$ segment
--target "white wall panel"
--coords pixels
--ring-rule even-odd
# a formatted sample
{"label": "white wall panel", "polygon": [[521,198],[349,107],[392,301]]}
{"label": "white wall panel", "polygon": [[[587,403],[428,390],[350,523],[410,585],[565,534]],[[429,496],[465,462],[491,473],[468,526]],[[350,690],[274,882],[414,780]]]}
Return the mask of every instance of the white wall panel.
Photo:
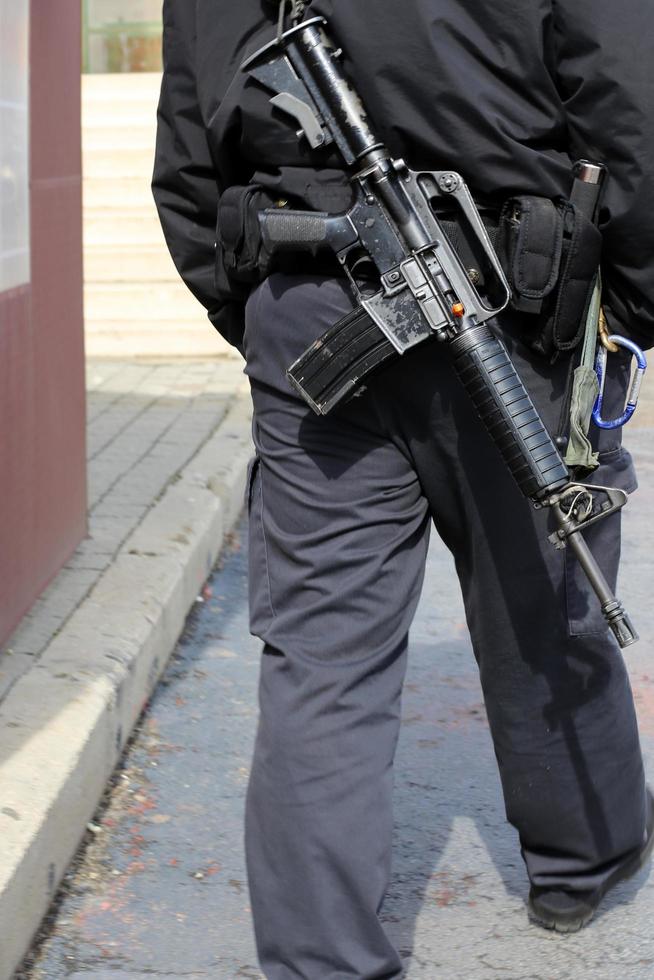
{"label": "white wall panel", "polygon": [[29,222],[29,0],[0,0],[0,293],[30,281]]}

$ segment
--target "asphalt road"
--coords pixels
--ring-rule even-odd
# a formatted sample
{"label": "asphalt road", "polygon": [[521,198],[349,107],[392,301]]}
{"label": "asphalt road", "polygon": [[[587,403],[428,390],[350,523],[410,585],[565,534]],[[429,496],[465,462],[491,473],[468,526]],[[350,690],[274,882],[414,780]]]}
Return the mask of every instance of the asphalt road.
{"label": "asphalt road", "polygon": [[[260,977],[251,932],[241,838],[243,802],[256,717],[256,691],[259,645],[247,632],[243,526],[197,607],[87,837],[86,846],[69,876],[34,961],[21,980],[143,980],[160,977],[223,980]],[[407,980],[616,980],[645,980],[654,976],[654,884],[647,869],[612,893],[594,922],[576,936],[560,937],[528,924],[525,909],[527,884],[514,832],[505,822],[498,777],[452,563],[442,544],[433,540],[422,600],[411,637],[410,667],[404,699],[402,736],[398,756],[394,877],[383,915],[407,962]],[[637,457],[641,488],[627,507],[621,592],[643,639],[627,655],[638,704],[642,736],[650,777],[654,780],[654,606],[651,600],[654,570],[650,551],[654,532],[654,420],[650,404],[627,441]]]}

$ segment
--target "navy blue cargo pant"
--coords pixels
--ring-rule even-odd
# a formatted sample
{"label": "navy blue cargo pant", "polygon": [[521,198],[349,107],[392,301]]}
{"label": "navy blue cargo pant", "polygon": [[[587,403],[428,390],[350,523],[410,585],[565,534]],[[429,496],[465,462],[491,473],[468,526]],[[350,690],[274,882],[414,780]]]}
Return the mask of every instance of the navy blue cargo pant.
{"label": "navy blue cargo pant", "polygon": [[[642,843],[645,819],[643,770],[632,697],[621,655],[608,633],[596,601],[569,551],[556,551],[547,540],[549,516],[525,501],[470,405],[441,347],[434,342],[413,350],[371,382],[367,391],[326,418],[317,418],[292,391],[285,378],[285,367],[353,304],[343,281],[274,275],[255,291],[248,304],[245,350],[253,400],[256,455],[249,482],[251,629],[264,640],[260,685],[260,720],[247,800],[246,843],[252,906],[261,965],[268,980],[393,980],[403,974],[400,962],[378,919],[389,875],[392,822],[392,776],[409,629],[421,589],[431,523],[454,556],[501,776],[508,819],[517,828],[531,883],[585,889],[602,882],[622,856]],[[558,430],[567,373],[565,361],[553,367],[528,352],[511,320],[502,327],[516,366],[551,432]],[[602,465],[592,481],[634,489],[632,464],[614,432],[601,433]],[[615,514],[588,532],[587,540],[615,583],[620,547],[620,516]],[[628,365],[616,356],[607,386],[617,405],[624,396]]]}

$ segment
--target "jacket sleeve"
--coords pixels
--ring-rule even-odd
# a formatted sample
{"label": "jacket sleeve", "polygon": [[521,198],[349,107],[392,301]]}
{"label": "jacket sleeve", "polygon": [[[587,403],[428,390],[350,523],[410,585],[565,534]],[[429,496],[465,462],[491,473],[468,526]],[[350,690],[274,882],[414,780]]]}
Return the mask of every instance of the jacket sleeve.
{"label": "jacket sleeve", "polygon": [[152,189],[166,241],[178,271],[188,287],[207,310],[210,321],[231,344],[238,345],[242,339],[245,294],[217,286],[215,272],[215,248],[217,212],[220,188],[197,98],[195,67],[196,27],[196,0],[164,0],[163,14],[164,18],[163,48],[164,70],[157,116],[157,135]]}
{"label": "jacket sleeve", "polygon": [[604,305],[612,330],[628,334],[648,348],[654,345],[654,137],[654,60],[651,55],[651,5],[643,0],[623,0],[599,3],[595,0],[554,0],[554,27],[558,86],[567,111],[569,150],[572,159],[584,157],[606,163],[610,172],[600,224],[604,235]]}

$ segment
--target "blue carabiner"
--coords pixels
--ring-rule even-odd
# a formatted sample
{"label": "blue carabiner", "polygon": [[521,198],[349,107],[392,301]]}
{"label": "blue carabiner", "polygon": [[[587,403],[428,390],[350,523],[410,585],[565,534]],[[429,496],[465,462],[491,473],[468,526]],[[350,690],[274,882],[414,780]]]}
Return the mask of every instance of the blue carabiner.
{"label": "blue carabiner", "polygon": [[636,409],[643,377],[647,367],[647,362],[644,352],[633,342],[619,335],[610,335],[608,340],[623,348],[630,350],[637,360],[637,368],[634,375],[623,414],[618,418],[611,420],[604,420],[601,416],[606,373],[607,351],[605,347],[600,345],[598,351],[595,368],[600,386],[600,391],[592,413],[593,420],[597,426],[603,429],[614,429],[624,426],[632,417]]}

